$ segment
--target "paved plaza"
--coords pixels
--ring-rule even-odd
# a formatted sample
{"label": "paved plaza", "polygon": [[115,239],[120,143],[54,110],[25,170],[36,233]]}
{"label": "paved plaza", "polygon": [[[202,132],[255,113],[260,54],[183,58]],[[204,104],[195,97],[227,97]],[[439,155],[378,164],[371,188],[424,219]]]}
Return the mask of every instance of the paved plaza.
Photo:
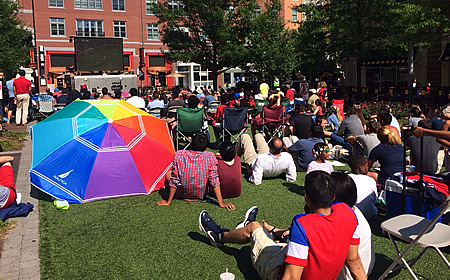
{"label": "paved plaza", "polygon": [[[7,221],[18,221],[16,227],[8,232],[3,247],[3,251],[0,260],[0,279],[4,280],[15,279],[40,279],[39,252],[39,207],[38,200],[30,196],[29,170],[31,162],[31,140],[29,135],[27,137],[22,151],[0,153],[0,155],[9,155],[14,156],[13,170],[16,180],[16,188],[17,192],[22,194],[22,202],[31,202],[34,206],[34,211],[24,218],[12,218]],[[13,131],[29,131],[31,124],[27,127],[10,124],[3,127]]]}

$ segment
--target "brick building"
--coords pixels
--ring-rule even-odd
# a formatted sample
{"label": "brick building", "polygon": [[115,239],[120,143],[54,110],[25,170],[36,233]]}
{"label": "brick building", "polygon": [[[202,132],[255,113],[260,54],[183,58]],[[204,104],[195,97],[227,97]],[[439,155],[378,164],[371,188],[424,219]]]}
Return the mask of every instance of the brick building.
{"label": "brick building", "polygon": [[[21,16],[25,23],[35,34],[37,64],[44,65],[37,73],[40,84],[39,89],[42,93],[48,85],[56,86],[64,82],[63,76],[68,73],[68,68],[74,68],[74,37],[110,37],[123,38],[123,48],[124,72],[135,75],[139,73],[140,56],[139,49],[144,48],[145,79],[137,82],[139,86],[150,86],[165,81],[169,87],[180,85],[196,86],[213,84],[211,72],[197,64],[179,62],[172,64],[165,60],[161,50],[167,49],[160,40],[159,28],[156,17],[151,9],[151,4],[158,0],[19,0]],[[283,0],[281,16],[286,19],[288,28],[295,28],[295,24],[290,21],[302,20],[298,14],[292,10],[292,6],[299,5],[304,0]],[[227,81],[245,80],[241,69],[232,69],[219,78],[219,85]],[[185,77],[174,78],[166,77],[166,73],[181,72]],[[176,9],[178,5],[178,0],[167,0],[169,7]],[[83,72],[79,74],[100,74]],[[259,3],[263,7],[263,0]]]}

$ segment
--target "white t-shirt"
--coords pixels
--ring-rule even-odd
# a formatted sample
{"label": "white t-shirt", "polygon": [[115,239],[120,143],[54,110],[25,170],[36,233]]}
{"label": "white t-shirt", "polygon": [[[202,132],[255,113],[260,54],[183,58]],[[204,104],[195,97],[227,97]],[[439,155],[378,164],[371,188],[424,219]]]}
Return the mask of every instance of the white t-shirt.
{"label": "white t-shirt", "polygon": [[[365,218],[362,212],[356,207],[355,207],[354,211],[357,217],[360,230],[360,243],[358,248],[358,252],[360,256],[363,266],[365,272],[367,276],[371,274],[375,263],[375,254],[373,245],[372,241],[370,225]],[[353,279],[348,268],[344,265],[336,279],[339,280],[349,279]]]}
{"label": "white t-shirt", "polygon": [[143,109],[145,108],[145,100],[137,96],[133,96],[125,101],[133,105],[138,108]]}
{"label": "white t-shirt", "polygon": [[249,181],[257,185],[261,184],[263,176],[264,178],[276,177],[286,171],[286,180],[290,182],[296,181],[297,173],[295,164],[291,155],[286,152],[282,152],[279,157],[275,156],[270,153],[259,154],[253,161],[251,165],[253,172],[252,176],[249,177]]}
{"label": "white t-shirt", "polygon": [[401,132],[400,127],[398,121],[395,117],[395,116],[392,115],[392,114],[391,112],[392,119],[391,123],[390,125],[395,127],[398,130],[399,134],[400,136],[401,134]]}
{"label": "white t-shirt", "polygon": [[378,210],[375,205],[377,198],[377,192],[376,183],[374,179],[366,175],[360,174],[352,174],[354,173],[348,175],[354,180],[357,188],[357,200],[355,204],[361,211],[368,220],[376,219]]}

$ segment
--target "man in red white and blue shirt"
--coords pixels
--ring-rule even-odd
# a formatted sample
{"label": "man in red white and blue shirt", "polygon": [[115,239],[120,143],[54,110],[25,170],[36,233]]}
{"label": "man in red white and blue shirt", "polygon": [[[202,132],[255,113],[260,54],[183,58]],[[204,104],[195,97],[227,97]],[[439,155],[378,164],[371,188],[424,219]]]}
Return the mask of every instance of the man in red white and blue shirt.
{"label": "man in red white and blue shirt", "polygon": [[214,153],[205,150],[208,143],[207,136],[200,132],[192,135],[191,150],[180,150],[176,152],[173,161],[169,184],[169,196],[167,200],[159,200],[156,205],[169,205],[174,197],[190,201],[203,200],[206,196],[212,187],[220,207],[231,210],[235,208],[233,204],[223,202],[217,168],[218,163]]}
{"label": "man in red white and blue shirt", "polygon": [[[336,279],[344,263],[349,269],[353,279],[366,279],[365,271],[358,253],[359,237],[359,229],[356,215],[350,207],[340,202],[332,204],[335,196],[335,186],[328,173],[321,171],[313,171],[305,176],[305,201],[310,210],[310,214],[301,214],[294,217],[289,230],[283,230],[270,226],[264,220],[262,225],[255,221],[257,212],[253,207],[248,211],[244,220],[243,226],[230,231],[217,225],[206,211],[202,211],[199,218],[199,227],[210,239],[212,245],[221,246],[225,243],[233,243],[244,244],[251,241],[252,264],[262,279]],[[287,243],[277,243],[273,240],[287,238]]]}

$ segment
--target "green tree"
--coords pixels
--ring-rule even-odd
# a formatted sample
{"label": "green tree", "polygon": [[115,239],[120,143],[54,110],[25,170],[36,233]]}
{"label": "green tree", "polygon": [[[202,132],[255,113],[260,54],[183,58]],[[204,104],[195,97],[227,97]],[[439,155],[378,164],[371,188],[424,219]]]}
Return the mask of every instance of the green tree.
{"label": "green tree", "polygon": [[[310,63],[316,59],[321,62],[324,57],[333,62],[341,61],[355,56],[357,63],[357,88],[361,88],[361,62],[371,57],[375,52],[387,55],[397,54],[401,51],[407,49],[407,45],[422,46],[428,46],[441,35],[448,31],[448,17],[443,16],[444,7],[448,7],[448,2],[442,0],[432,1],[418,0],[413,3],[398,3],[392,0],[334,0],[325,2],[317,0],[308,4],[299,6],[298,10],[305,15],[305,20],[299,28],[302,63]],[[306,46],[308,34],[311,34],[311,44]],[[320,55],[317,50],[322,50],[324,55]]]}
{"label": "green tree", "polygon": [[217,77],[223,72],[240,64],[240,60],[243,59],[245,40],[240,36],[248,26],[247,22],[251,19],[249,11],[253,9],[254,5],[254,0],[183,0],[178,2],[177,6],[170,5],[166,2],[161,2],[155,5],[155,9],[159,20],[163,25],[161,32],[162,36],[162,41],[169,49],[165,56],[171,61],[187,61],[197,63],[203,67],[211,70],[213,74],[214,89],[217,89]]}
{"label": "green tree", "polygon": [[322,5],[317,5],[314,3],[302,6],[299,11],[309,15],[306,20],[299,22],[299,26],[296,38],[296,48],[298,51],[298,64],[295,68],[307,77],[310,78],[324,71],[334,72],[338,62],[336,57],[331,57],[327,54],[329,41],[329,38],[327,37],[326,22],[327,15],[325,10]]}
{"label": "green tree", "polygon": [[23,22],[19,18],[19,9],[18,2],[9,0],[0,0],[0,72],[4,72],[8,77],[11,71],[14,71],[27,64],[29,57],[29,51],[31,46],[30,41],[31,32],[24,28]]}
{"label": "green tree", "polygon": [[[294,68],[297,64],[297,53],[295,42],[296,30],[286,29],[284,21],[280,16],[281,5],[279,0],[269,0],[264,3],[265,6],[260,15],[254,16],[250,23],[250,31],[246,36],[247,40],[246,55],[247,59],[243,62],[252,64],[253,70],[259,78],[267,76],[272,82],[275,76],[282,82],[290,77]],[[240,66],[245,69],[245,65]]]}

